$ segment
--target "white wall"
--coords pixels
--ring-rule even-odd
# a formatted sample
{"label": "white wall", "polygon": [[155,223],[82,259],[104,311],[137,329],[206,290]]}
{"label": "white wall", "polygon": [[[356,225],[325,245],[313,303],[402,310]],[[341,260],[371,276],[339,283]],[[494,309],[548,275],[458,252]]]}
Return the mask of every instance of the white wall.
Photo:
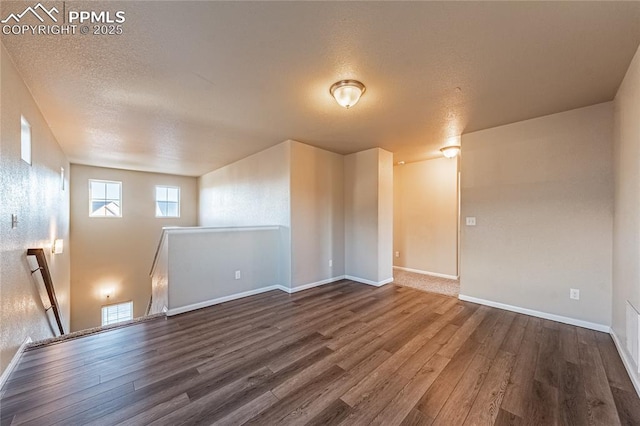
{"label": "white wall", "polygon": [[[612,149],[612,102],[597,105],[463,135],[461,165],[461,222],[467,216],[477,217],[476,227],[461,226],[461,294],[478,298],[608,326],[611,320],[611,279],[613,202]],[[569,299],[569,288],[581,289],[579,301]]]}
{"label": "white wall", "polygon": [[[151,294],[151,281],[149,274],[163,226],[195,226],[197,218],[197,178],[87,166],[72,164],[71,169],[71,248],[73,255],[71,266],[72,315],[71,324],[73,330],[80,330],[101,325],[101,306],[133,300],[134,317],[144,316]],[[89,179],[122,181],[122,218],[89,218]],[[180,186],[180,218],[155,218],[155,189],[156,185]],[[103,291],[108,288],[112,289],[112,294],[107,301]]]}
{"label": "white wall", "polygon": [[393,157],[391,152],[375,148],[345,156],[345,272],[347,276],[365,282],[377,285],[392,281],[393,199]]}
{"label": "white wall", "polygon": [[[613,248],[613,319],[612,328],[625,357],[630,357],[626,345],[627,338],[625,313],[627,299],[640,310],[640,50],[639,48],[615,97],[614,147],[615,190]],[[632,374],[640,393],[640,375],[636,370]]]}
{"label": "white wall", "polygon": [[399,257],[394,257],[394,266],[426,272],[453,276],[457,276],[458,212],[458,159],[440,158],[394,166],[394,252],[399,252]]}
{"label": "white wall", "polygon": [[265,226],[276,225],[282,227],[281,256],[280,264],[282,268],[280,275],[283,281],[281,284],[287,287],[291,287],[291,256],[290,173],[291,141],[287,141],[219,169],[199,177],[199,209],[198,222],[199,226],[220,227],[245,226]]}
{"label": "white wall", "polygon": [[[1,99],[0,178],[0,310],[0,373],[5,370],[21,344],[29,337],[35,341],[54,336],[50,322],[47,318],[26,261],[26,249],[31,248],[44,248],[54,283],[65,331],[69,332],[70,276],[69,221],[69,197],[68,182],[69,164],[28,89],[18,73],[4,47],[0,46],[1,79],[0,88]],[[31,126],[32,144],[32,165],[22,162],[20,153],[21,137],[20,115],[25,115]],[[63,254],[51,255],[50,249],[53,239],[61,238],[67,246]],[[12,229],[11,214],[18,214],[18,228]],[[60,167],[65,168],[65,190],[62,189]]]}
{"label": "white wall", "polygon": [[344,275],[344,156],[297,142],[291,141],[291,217],[292,265],[292,288],[333,279]]}

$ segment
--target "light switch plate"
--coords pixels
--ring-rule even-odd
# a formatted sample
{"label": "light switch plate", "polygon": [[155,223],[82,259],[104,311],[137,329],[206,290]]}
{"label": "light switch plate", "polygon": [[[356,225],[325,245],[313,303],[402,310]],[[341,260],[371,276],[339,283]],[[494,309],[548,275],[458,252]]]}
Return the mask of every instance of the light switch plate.
{"label": "light switch plate", "polygon": [[476,217],[466,217],[466,225],[469,226],[476,226]]}

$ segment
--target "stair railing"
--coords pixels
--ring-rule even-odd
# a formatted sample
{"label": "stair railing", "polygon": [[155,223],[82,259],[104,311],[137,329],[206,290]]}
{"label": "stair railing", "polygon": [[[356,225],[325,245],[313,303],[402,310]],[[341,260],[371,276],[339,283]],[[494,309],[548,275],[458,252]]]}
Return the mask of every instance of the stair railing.
{"label": "stair railing", "polygon": [[27,256],[31,256],[35,257],[38,267],[31,271],[32,275],[35,273],[40,272],[43,280],[50,304],[48,308],[45,307],[45,311],[52,310],[59,329],[60,335],[65,335],[61,318],[59,304],[56,297],[54,285],[46,259],[44,249],[40,248],[27,249]]}

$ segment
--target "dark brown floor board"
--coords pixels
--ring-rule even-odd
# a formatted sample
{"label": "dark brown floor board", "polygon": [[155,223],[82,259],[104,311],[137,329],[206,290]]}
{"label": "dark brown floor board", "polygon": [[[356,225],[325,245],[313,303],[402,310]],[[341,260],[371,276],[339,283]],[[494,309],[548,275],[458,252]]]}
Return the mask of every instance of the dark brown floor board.
{"label": "dark brown floor board", "polygon": [[409,425],[450,424],[544,425],[619,424],[640,425],[640,402],[610,337],[602,333],[394,285],[371,287],[346,280],[290,294],[275,290],[167,318],[154,319],[26,351],[0,393],[0,424],[65,425],[211,424],[230,425],[245,424],[360,424]]}

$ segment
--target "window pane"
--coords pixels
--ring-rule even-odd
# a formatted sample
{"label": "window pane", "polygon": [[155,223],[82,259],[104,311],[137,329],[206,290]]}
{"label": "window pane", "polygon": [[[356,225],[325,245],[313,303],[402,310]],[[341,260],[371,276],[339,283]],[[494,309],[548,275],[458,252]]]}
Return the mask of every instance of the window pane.
{"label": "window pane", "polygon": [[21,159],[25,161],[26,163],[31,164],[31,126],[25,118],[21,116]]}
{"label": "window pane", "polygon": [[133,301],[123,303],[114,305],[104,306],[102,308],[102,324],[103,326],[133,319]]}
{"label": "window pane", "polygon": [[179,217],[180,213],[179,209],[180,193],[180,188],[176,187],[156,186],[156,217]]}
{"label": "window pane", "polygon": [[120,184],[116,183],[107,183],[106,186],[106,198],[112,200],[119,200],[120,198]]}
{"label": "window pane", "polygon": [[172,217],[177,217],[178,215],[178,203],[167,203],[168,205],[167,212],[167,216]]}
{"label": "window pane", "polygon": [[156,186],[156,200],[159,201],[164,200],[166,199],[166,195],[167,189],[164,187]]}
{"label": "window pane", "polygon": [[97,181],[90,180],[90,187],[91,196],[90,207],[90,217],[121,217],[121,182]]}
{"label": "window pane", "polygon": [[176,202],[176,204],[179,200],[179,189],[177,188],[168,188],[168,194],[167,201]]}
{"label": "window pane", "polygon": [[92,181],[91,182],[91,195],[92,199],[105,199],[106,197],[106,186],[104,182]]}
{"label": "window pane", "polygon": [[106,203],[105,208],[105,215],[108,216],[120,216],[120,208],[118,203],[110,201]]}

